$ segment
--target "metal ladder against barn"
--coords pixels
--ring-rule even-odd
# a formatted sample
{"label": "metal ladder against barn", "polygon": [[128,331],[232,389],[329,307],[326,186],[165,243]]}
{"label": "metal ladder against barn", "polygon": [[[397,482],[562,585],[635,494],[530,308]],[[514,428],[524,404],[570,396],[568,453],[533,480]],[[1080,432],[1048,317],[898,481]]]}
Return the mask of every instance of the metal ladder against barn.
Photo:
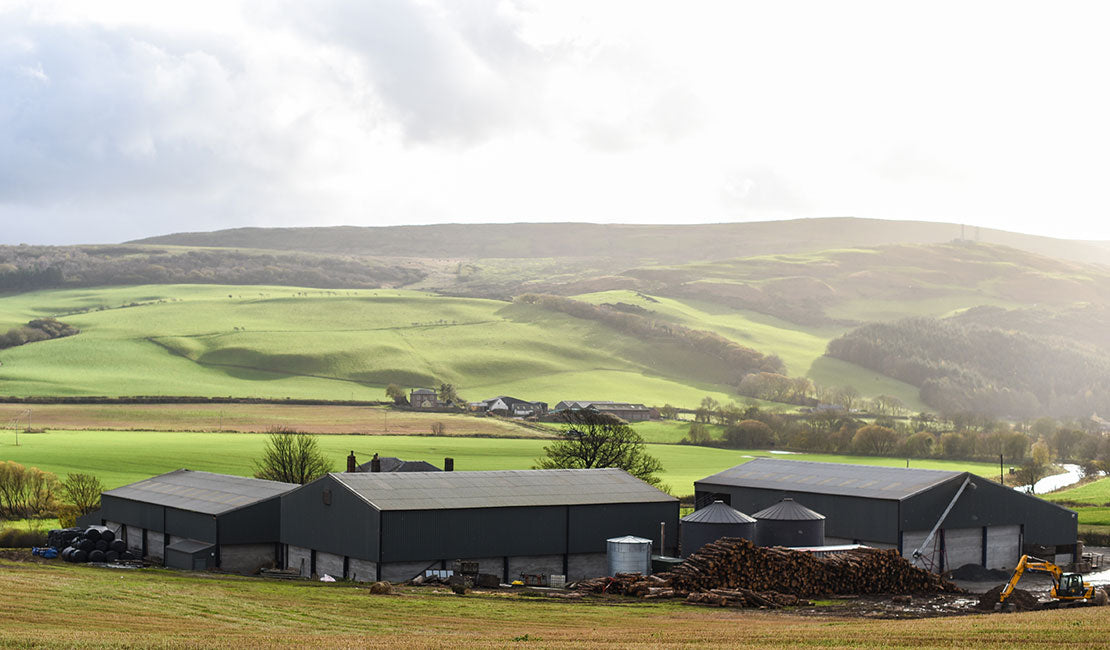
{"label": "metal ladder against barn", "polygon": [[[972,476],[968,475],[963,482],[945,509],[929,534],[912,555],[914,565],[921,561],[922,566],[932,573],[936,567],[937,544],[940,544],[940,565],[942,569],[947,564],[946,550],[940,539],[934,539],[939,530],[957,501],[969,485],[974,490],[977,486],[970,481]],[[927,559],[922,552],[931,540],[934,544],[933,552]]]}

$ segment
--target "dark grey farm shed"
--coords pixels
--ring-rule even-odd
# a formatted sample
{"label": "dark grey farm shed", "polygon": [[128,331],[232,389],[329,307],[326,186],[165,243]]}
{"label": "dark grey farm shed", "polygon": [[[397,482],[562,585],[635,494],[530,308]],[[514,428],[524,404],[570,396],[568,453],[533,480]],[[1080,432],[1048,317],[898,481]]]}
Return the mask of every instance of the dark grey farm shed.
{"label": "dark grey farm shed", "polygon": [[606,539],[630,534],[654,540],[658,552],[661,522],[668,532],[665,551],[672,555],[677,545],[678,500],[618,469],[568,469],[408,473],[333,473],[282,496],[281,534],[287,567],[299,569],[305,576],[326,574],[357,580],[408,580],[430,569],[452,569],[455,559],[478,563],[480,571],[509,581],[522,575],[564,575],[570,580],[606,574]]}
{"label": "dark grey farm shed", "polygon": [[696,504],[709,504],[716,498],[746,512],[760,511],[787,497],[826,516],[825,531],[827,544],[860,543],[883,548],[896,548],[908,559],[920,548],[919,565],[939,571],[973,563],[992,568],[1012,569],[1027,545],[1051,546],[1061,562],[1070,562],[1077,547],[1077,517],[1075,512],[967,472],[933,470],[759,458],[695,482]]}
{"label": "dark grey farm shed", "polygon": [[182,469],[104,492],[101,497],[101,509],[94,514],[98,521],[114,529],[132,552],[172,567],[185,569],[212,568],[249,573],[279,563],[280,495],[300,486],[293,484]]}

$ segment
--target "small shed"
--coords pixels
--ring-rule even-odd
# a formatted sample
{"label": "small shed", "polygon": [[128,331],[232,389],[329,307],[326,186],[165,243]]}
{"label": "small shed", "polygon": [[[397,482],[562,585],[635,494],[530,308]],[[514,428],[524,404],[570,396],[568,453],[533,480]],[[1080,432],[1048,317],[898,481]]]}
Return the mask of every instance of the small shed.
{"label": "small shed", "polygon": [[214,567],[216,554],[214,544],[193,540],[180,540],[165,547],[165,563],[167,567],[185,570],[206,570]]}

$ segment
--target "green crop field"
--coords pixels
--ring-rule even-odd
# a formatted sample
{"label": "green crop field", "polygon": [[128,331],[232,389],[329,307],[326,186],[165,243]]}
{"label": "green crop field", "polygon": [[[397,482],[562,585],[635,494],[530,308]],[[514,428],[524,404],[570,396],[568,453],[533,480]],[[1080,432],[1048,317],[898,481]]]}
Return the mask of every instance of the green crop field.
{"label": "green crop field", "polygon": [[[15,447],[13,432],[0,432],[0,454],[3,458],[63,475],[74,471],[95,474],[110,488],[181,468],[250,476],[253,459],[260,455],[267,437],[263,434],[115,431],[50,431],[39,434],[21,434]],[[548,441],[532,439],[513,439],[413,436],[322,435],[318,439],[321,447],[333,460],[338,471],[345,467],[345,457],[353,450],[362,463],[375,453],[411,460],[426,460],[440,466],[444,457],[454,457],[456,470],[530,469]],[[649,444],[648,449],[664,466],[663,480],[676,495],[692,494],[694,481],[757,457],[787,457],[792,459],[888,466],[905,466],[905,459],[814,454],[777,454],[767,451],[732,450],[668,444]],[[914,460],[911,467],[975,472],[989,478],[995,469],[992,464],[931,460]]]}
{"label": "green crop field", "polygon": [[[325,290],[267,286],[151,285],[144,286],[44,291],[0,297],[0,330],[20,325],[35,317],[54,316],[81,329],[80,335],[0,350],[0,395],[175,395],[381,400],[389,382],[408,387],[453,383],[465,399],[483,399],[503,393],[553,403],[566,399],[607,399],[693,407],[707,394],[722,402],[739,399],[727,383],[736,379],[727,365],[665,342],[639,340],[598,323],[523,305],[483,299],[455,298],[403,290]],[[660,312],[693,328],[713,330],[738,342],[783,357],[791,370],[832,385],[852,383],[866,395],[894,394],[914,410],[922,409],[914,388],[850,365],[820,358],[827,340],[838,332],[803,328],[758,314],[660,298]],[[638,300],[633,293],[612,292],[589,297]]]}
{"label": "green crop field", "polygon": [[368,587],[348,583],[290,582],[152,569],[123,571],[65,564],[59,561],[30,561],[26,555],[0,551],[0,591],[5,597],[0,612],[0,646],[47,648],[130,647],[246,648],[263,647],[602,647],[606,648],[651,647],[849,648],[868,647],[929,648],[1102,647],[1110,631],[1110,621],[1101,608],[900,620],[882,620],[839,616],[835,604],[809,614],[694,607],[671,601],[643,601],[613,598],[570,601],[500,592],[456,596],[443,588],[402,588],[390,595],[370,595]]}

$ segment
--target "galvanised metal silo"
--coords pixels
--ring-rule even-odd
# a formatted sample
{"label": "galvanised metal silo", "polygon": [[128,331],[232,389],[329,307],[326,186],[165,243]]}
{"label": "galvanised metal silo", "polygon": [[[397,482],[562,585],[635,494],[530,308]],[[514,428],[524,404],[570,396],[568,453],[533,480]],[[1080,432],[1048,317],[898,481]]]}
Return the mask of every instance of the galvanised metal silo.
{"label": "galvanised metal silo", "polygon": [[607,539],[607,554],[609,575],[614,576],[618,573],[640,573],[645,576],[651,575],[651,562],[652,540],[633,536],[624,536],[616,538]]}
{"label": "galvanised metal silo", "polygon": [[806,507],[790,498],[785,498],[778,503],[752,515],[757,522],[757,543],[761,546],[803,547],[824,545],[825,531],[825,516]]}
{"label": "galvanised metal silo", "polygon": [[723,537],[739,537],[755,542],[757,533],[756,519],[732,508],[719,499],[711,504],[688,515],[680,520],[680,538],[681,556],[686,557],[695,552],[705,545]]}

